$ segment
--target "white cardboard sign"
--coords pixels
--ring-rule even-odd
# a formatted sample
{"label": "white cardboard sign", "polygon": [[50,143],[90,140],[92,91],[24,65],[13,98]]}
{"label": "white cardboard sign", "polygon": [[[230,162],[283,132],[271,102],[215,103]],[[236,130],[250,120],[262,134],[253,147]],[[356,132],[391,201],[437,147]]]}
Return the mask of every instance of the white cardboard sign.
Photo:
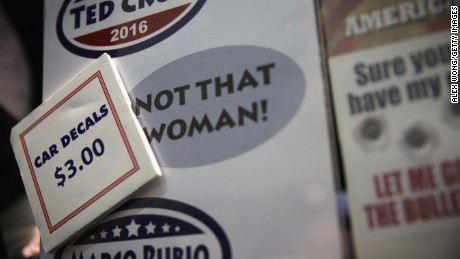
{"label": "white cardboard sign", "polygon": [[130,108],[130,102],[123,85],[109,56],[105,54],[58,91],[13,128],[11,139],[24,183],[45,249],[50,251],[99,217],[155,176],[160,175],[160,169],[143,133]]}
{"label": "white cardboard sign", "polygon": [[391,1],[358,1],[350,5],[350,1],[325,1],[322,6],[328,47],[331,84],[349,196],[350,212],[357,258],[459,258],[460,254],[456,245],[460,240],[459,165],[460,153],[458,104],[451,104],[450,79],[449,5],[444,2]]}

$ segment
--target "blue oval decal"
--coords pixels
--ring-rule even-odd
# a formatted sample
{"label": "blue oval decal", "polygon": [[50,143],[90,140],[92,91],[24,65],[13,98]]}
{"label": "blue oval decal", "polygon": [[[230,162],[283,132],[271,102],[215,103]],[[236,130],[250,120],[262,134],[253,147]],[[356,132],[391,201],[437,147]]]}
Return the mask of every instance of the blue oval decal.
{"label": "blue oval decal", "polygon": [[90,58],[97,58],[104,52],[114,57],[124,56],[147,48],[164,40],[180,29],[194,17],[202,7],[206,0],[141,0],[137,1],[129,0],[116,1],[110,0],[101,1],[91,0],[65,0],[59,12],[56,27],[58,39],[66,49],[75,54]]}
{"label": "blue oval decal", "polygon": [[288,124],[300,107],[306,91],[306,83],[302,70],[293,60],[284,54],[271,49],[253,46],[227,46],[207,50],[189,55],[168,64],[151,74],[137,85],[130,93],[135,112],[162,166],[177,167],[198,166],[213,163],[234,157],[256,147],[272,137]]}
{"label": "blue oval decal", "polygon": [[106,220],[91,229],[77,239],[58,250],[55,255],[55,259],[69,258],[82,259],[89,259],[144,258],[148,259],[165,258],[179,258],[202,259],[216,258],[231,259],[231,250],[229,241],[219,224],[204,212],[184,203],[162,198],[140,198],[130,200],[108,216]]}

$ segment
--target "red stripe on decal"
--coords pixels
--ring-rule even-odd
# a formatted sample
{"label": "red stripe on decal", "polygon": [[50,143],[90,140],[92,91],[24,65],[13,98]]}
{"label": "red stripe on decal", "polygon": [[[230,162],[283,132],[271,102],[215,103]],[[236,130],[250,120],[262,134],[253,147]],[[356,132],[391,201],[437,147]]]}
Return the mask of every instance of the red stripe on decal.
{"label": "red stripe on decal", "polygon": [[112,46],[129,42],[145,37],[160,30],[168,25],[183,13],[188,7],[190,3],[173,8],[137,19],[104,29],[80,36],[73,38],[78,42],[86,45],[95,46]]}

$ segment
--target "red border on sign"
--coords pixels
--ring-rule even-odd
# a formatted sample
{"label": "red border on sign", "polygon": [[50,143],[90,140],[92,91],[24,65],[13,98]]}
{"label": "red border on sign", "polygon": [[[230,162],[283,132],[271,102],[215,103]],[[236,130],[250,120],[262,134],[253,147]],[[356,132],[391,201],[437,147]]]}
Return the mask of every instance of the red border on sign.
{"label": "red border on sign", "polygon": [[[34,184],[47,224],[50,233],[52,233],[88,207],[126,179],[139,170],[139,166],[126,134],[124,130],[107,88],[101,73],[102,72],[98,71],[94,74],[83,83],[55,105],[22,133],[20,135],[21,143],[25,153],[30,171]],[[34,128],[56,110],[96,78],[98,79],[113,115],[131,160],[133,164],[133,168],[116,180],[67,216],[54,225],[52,226],[48,213],[38,182],[36,178],[31,159],[30,158],[25,140],[25,135],[29,133]]]}

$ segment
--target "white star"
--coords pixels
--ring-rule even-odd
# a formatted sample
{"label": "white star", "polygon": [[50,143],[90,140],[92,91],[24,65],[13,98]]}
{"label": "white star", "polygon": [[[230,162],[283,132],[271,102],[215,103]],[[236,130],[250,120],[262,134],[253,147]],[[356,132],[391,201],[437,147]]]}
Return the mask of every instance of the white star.
{"label": "white star", "polygon": [[162,227],[163,233],[169,233],[170,225],[169,226],[166,222]]}
{"label": "white star", "polygon": [[106,229],[102,230],[102,232],[100,232],[101,239],[106,239],[107,237],[107,232],[104,230]]}
{"label": "white star", "polygon": [[111,231],[113,231],[113,235],[114,239],[116,237],[121,237],[121,234],[120,234],[122,230],[122,229],[118,227],[118,225],[116,225],[116,227]]}
{"label": "white star", "polygon": [[94,240],[96,238],[94,237],[96,236],[92,235],[90,236],[91,240]]}
{"label": "white star", "polygon": [[176,226],[175,228],[175,232],[180,232],[180,226]]}
{"label": "white star", "polygon": [[134,219],[133,219],[130,224],[131,225],[127,225],[126,228],[129,231],[128,236],[128,237],[132,236],[136,236],[137,238],[138,234],[138,230],[140,226],[140,225],[135,223]]}
{"label": "white star", "polygon": [[155,231],[156,225],[153,225],[151,221],[150,221],[148,225],[145,226],[147,233],[147,234],[152,233],[150,234],[155,234]]}

